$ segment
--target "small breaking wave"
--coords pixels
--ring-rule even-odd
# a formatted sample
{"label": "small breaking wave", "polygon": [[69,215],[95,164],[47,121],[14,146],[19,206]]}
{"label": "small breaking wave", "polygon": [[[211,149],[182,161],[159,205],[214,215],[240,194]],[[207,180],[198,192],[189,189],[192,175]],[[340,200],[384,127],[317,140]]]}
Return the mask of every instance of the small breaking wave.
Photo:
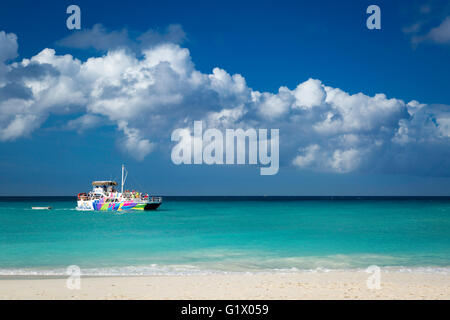
{"label": "small breaking wave", "polygon": [[[93,268],[81,268],[81,276],[103,277],[110,276],[183,276],[210,275],[239,275],[246,274],[250,275],[265,274],[285,274],[308,273],[352,272],[365,272],[365,268],[339,269],[332,269],[319,267],[312,269],[285,268],[267,269],[247,271],[244,270],[238,271],[207,269],[202,269],[195,266],[186,265],[178,266],[165,266],[153,264],[148,266],[136,266]],[[17,269],[0,269],[0,276],[35,276],[64,277],[70,275],[66,268],[45,269],[35,268],[19,268]],[[446,275],[450,275],[450,267],[399,267],[381,267],[381,272],[390,273],[436,274]]]}

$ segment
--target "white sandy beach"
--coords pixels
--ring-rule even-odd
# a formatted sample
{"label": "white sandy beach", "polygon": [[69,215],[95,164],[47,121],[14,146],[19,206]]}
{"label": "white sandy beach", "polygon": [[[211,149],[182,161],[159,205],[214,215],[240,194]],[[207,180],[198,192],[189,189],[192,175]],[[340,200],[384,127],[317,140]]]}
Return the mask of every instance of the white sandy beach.
{"label": "white sandy beach", "polygon": [[81,290],[69,290],[66,285],[66,278],[52,279],[0,279],[0,299],[450,299],[450,276],[441,274],[399,273],[381,273],[381,289],[368,290],[366,280],[370,275],[364,272],[335,271],[331,272],[280,274],[258,274],[167,276],[104,277],[81,277]]}

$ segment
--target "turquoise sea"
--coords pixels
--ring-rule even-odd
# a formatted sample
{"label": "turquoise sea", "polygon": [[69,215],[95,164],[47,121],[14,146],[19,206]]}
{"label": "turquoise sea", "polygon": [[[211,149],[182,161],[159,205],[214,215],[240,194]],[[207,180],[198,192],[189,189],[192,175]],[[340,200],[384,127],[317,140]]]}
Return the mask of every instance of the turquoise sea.
{"label": "turquoise sea", "polygon": [[[165,197],[159,210],[153,211],[115,213],[111,212],[83,212],[75,210],[76,197],[46,197],[24,198],[0,197],[0,275],[63,275],[69,265],[78,265],[86,275],[193,274],[235,272],[294,272],[337,269],[361,269],[373,265],[408,272],[450,272],[450,198],[339,198],[245,197]],[[32,210],[31,206],[53,206],[52,210]]]}

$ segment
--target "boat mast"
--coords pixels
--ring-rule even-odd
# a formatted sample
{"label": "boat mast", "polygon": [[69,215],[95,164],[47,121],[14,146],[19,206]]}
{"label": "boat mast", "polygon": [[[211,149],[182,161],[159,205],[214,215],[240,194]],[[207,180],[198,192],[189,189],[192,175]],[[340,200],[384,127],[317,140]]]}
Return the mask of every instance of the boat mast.
{"label": "boat mast", "polygon": [[128,172],[126,170],[124,164],[122,164],[122,173],[121,188],[121,192],[123,195],[123,191],[124,185],[126,181]]}
{"label": "boat mast", "polygon": [[122,172],[121,187],[121,193],[123,194],[124,178],[124,166],[122,163]]}

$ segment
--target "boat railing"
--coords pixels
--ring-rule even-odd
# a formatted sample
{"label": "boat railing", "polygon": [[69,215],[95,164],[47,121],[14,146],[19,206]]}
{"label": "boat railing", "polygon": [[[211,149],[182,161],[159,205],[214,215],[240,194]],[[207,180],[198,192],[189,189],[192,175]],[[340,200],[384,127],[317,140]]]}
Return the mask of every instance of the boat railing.
{"label": "boat railing", "polygon": [[153,203],[154,202],[162,202],[162,197],[151,197]]}
{"label": "boat railing", "polygon": [[[130,201],[134,201],[145,202],[149,201],[154,202],[162,202],[162,197],[156,196],[134,197],[130,195],[127,195],[122,197],[123,200]],[[79,200],[86,201],[91,200],[100,199],[101,197],[97,195],[93,195],[89,194],[91,195],[82,195],[78,196]],[[113,199],[113,200],[117,201],[119,199]],[[112,200],[111,199],[107,199],[110,200]]]}

